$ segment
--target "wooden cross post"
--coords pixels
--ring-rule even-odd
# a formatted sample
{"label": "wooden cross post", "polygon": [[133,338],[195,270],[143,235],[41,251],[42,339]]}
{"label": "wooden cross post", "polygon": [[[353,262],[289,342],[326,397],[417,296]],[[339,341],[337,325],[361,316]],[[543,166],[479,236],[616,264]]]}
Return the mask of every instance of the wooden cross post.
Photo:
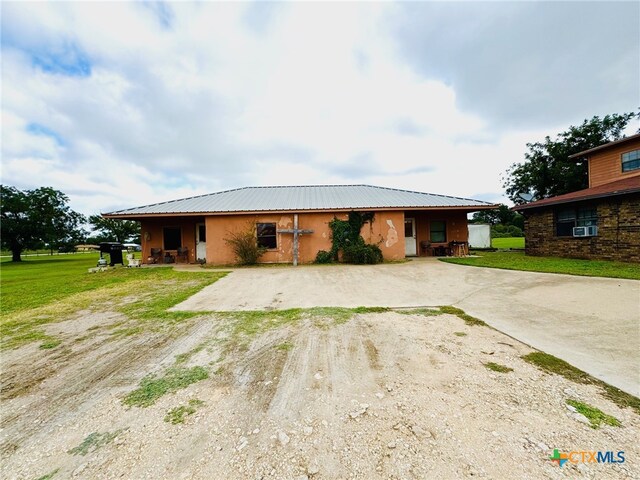
{"label": "wooden cross post", "polygon": [[299,250],[299,235],[304,234],[310,234],[315,232],[313,230],[305,229],[298,229],[298,214],[294,214],[294,224],[293,229],[284,229],[278,230],[278,233],[293,233],[293,266],[297,266],[298,262]]}

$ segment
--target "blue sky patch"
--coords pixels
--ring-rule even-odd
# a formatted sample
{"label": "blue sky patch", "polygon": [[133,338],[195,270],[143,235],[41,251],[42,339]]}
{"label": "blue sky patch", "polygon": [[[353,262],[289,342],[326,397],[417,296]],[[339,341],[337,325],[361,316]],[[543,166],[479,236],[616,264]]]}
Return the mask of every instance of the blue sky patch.
{"label": "blue sky patch", "polygon": [[54,139],[58,145],[62,146],[66,144],[66,143],[62,136],[53,130],[41,124],[33,122],[35,123],[29,123],[26,127],[26,131],[31,134],[36,135],[42,136],[46,136],[50,137]]}
{"label": "blue sky patch", "polygon": [[160,1],[144,1],[142,5],[152,11],[156,17],[162,28],[166,30],[171,29],[174,21],[174,13],[170,6],[166,2]]}
{"label": "blue sky patch", "polygon": [[47,73],[86,77],[91,75],[91,63],[88,57],[76,44],[70,42],[66,42],[58,47],[50,48],[34,49],[28,52],[31,56],[33,65]]}

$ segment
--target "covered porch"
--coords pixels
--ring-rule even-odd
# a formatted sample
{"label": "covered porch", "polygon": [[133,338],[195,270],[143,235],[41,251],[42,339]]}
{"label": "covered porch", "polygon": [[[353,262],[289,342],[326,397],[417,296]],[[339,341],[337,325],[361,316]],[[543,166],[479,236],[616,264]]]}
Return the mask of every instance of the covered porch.
{"label": "covered porch", "polygon": [[404,229],[405,257],[450,256],[462,256],[468,254],[468,226],[466,210],[409,210],[404,212]]}
{"label": "covered porch", "polygon": [[194,263],[206,262],[206,230],[204,216],[190,216],[186,217],[141,218],[141,231],[142,263],[149,264]]}

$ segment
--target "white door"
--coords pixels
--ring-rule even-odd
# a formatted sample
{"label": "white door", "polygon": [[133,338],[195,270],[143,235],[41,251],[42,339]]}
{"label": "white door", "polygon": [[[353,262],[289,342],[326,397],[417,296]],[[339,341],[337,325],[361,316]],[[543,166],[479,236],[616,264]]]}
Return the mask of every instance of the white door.
{"label": "white door", "polygon": [[415,218],[406,218],[404,222],[405,242],[405,256],[417,256],[417,244],[415,222]]}
{"label": "white door", "polygon": [[206,261],[206,231],[205,224],[196,224],[196,259]]}

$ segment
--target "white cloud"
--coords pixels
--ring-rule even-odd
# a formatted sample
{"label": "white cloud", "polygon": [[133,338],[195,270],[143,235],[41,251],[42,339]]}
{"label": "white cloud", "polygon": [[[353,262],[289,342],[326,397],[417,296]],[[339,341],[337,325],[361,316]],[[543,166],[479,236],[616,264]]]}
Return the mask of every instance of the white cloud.
{"label": "white cloud", "polygon": [[[53,3],[43,4],[11,4],[3,13],[3,86],[2,181],[27,189],[48,184],[69,194],[73,207],[87,214],[246,185],[287,184],[369,183],[461,196],[502,192],[499,176],[508,165],[523,158],[524,144],[559,129],[552,121],[547,131],[492,132],[483,117],[460,110],[454,88],[438,80],[421,77],[397,56],[385,21],[396,6],[387,4],[302,3],[273,5],[262,23],[256,23],[256,5],[241,3],[174,3],[155,11],[137,4],[113,2]],[[70,51],[90,59],[90,76],[45,72],[33,65],[30,54],[43,49],[61,56]],[[35,122],[62,136],[63,144],[50,137],[28,133],[25,126]]]}

